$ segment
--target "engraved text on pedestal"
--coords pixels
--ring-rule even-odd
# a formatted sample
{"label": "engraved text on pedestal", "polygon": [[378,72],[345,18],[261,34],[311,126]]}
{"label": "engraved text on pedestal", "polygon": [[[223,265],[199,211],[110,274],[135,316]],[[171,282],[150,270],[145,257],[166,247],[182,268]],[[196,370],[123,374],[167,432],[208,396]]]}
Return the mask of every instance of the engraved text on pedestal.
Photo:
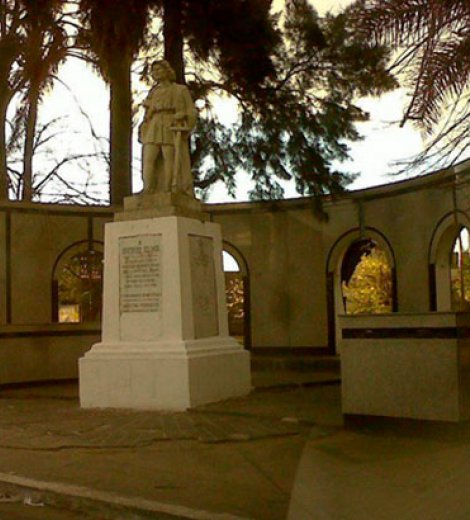
{"label": "engraved text on pedestal", "polygon": [[129,237],[123,237],[119,238],[120,302],[120,313],[141,312],[159,312],[161,308],[161,296],[162,292],[161,275],[161,234],[149,234]]}

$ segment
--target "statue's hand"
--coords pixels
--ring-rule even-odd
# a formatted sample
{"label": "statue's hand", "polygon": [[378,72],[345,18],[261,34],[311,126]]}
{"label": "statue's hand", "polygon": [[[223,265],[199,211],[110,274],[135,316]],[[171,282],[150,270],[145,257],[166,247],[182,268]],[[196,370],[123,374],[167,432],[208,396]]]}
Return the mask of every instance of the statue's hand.
{"label": "statue's hand", "polygon": [[174,117],[174,120],[175,124],[180,125],[182,125],[186,123],[186,118],[187,120],[186,114],[183,112],[177,112]]}

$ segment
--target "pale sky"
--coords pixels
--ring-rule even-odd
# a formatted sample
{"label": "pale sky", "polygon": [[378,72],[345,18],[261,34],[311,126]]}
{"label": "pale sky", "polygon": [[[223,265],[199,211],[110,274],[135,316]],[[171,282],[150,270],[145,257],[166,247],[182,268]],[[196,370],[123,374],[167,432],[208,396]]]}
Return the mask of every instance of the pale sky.
{"label": "pale sky", "polygon": [[[378,98],[367,98],[358,101],[361,107],[370,112],[371,121],[358,124],[359,131],[366,137],[363,141],[350,144],[352,161],[344,164],[342,168],[362,174],[350,188],[355,189],[386,183],[392,180],[386,175],[393,170],[392,165],[394,161],[409,157],[421,151],[423,144],[420,134],[410,126],[399,128],[396,122],[400,120],[405,104],[406,95],[401,89]],[[76,60],[70,60],[61,68],[60,77],[73,91],[73,95],[63,86],[58,83],[52,94],[47,96],[41,109],[41,113],[44,120],[65,114],[69,115],[67,125],[88,133],[88,124],[84,118],[80,116],[80,111],[73,98],[75,97],[85,112],[89,114],[98,135],[107,136],[109,124],[108,106],[109,102],[109,93],[102,80],[97,77],[95,73]],[[349,0],[320,0],[312,3],[322,15],[328,9],[335,9],[347,4]],[[229,201],[233,200],[227,194],[224,186],[220,184],[213,187],[209,200],[213,202]],[[233,104],[220,102],[218,108],[222,118],[229,124],[236,115]],[[240,175],[237,199],[246,201],[249,184],[244,176]],[[139,191],[142,186],[138,170],[140,166],[135,162],[134,192]],[[285,184],[286,197],[296,197],[297,193],[292,185]],[[135,143],[134,156],[140,155],[139,144]],[[96,179],[103,179],[102,172],[96,172]],[[275,8],[284,0],[274,0]],[[105,189],[103,184],[99,191]]]}

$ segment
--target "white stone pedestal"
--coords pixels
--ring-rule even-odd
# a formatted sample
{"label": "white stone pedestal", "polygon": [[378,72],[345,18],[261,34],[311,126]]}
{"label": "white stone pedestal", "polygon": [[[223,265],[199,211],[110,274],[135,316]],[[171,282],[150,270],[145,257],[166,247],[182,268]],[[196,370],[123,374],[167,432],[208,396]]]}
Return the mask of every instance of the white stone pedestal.
{"label": "white stone pedestal", "polygon": [[249,393],[251,387],[249,353],[234,339],[228,336],[224,280],[222,266],[220,225],[178,215],[114,222],[106,225],[105,238],[104,301],[102,342],[95,345],[79,362],[81,407],[117,407],[168,410],[184,410],[191,407]]}

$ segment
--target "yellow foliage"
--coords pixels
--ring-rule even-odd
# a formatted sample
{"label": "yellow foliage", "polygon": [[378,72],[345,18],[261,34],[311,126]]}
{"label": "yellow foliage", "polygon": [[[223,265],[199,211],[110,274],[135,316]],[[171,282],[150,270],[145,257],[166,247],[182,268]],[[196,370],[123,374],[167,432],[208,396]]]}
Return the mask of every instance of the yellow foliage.
{"label": "yellow foliage", "polygon": [[463,282],[464,284],[464,302],[461,301],[461,293],[462,295],[461,285],[460,266],[456,265],[451,267],[451,284],[452,306],[453,310],[463,310],[463,308],[468,309],[470,301],[470,255],[469,251],[464,251],[462,257]]}
{"label": "yellow foliage", "polygon": [[229,320],[242,320],[244,317],[244,289],[242,276],[226,276],[226,297]]}
{"label": "yellow foliage", "polygon": [[342,288],[345,305],[345,311],[349,314],[368,314],[386,313],[392,311],[392,276],[391,269],[386,256],[384,252],[375,246],[369,254],[364,254],[358,264],[348,284],[343,282]]}

